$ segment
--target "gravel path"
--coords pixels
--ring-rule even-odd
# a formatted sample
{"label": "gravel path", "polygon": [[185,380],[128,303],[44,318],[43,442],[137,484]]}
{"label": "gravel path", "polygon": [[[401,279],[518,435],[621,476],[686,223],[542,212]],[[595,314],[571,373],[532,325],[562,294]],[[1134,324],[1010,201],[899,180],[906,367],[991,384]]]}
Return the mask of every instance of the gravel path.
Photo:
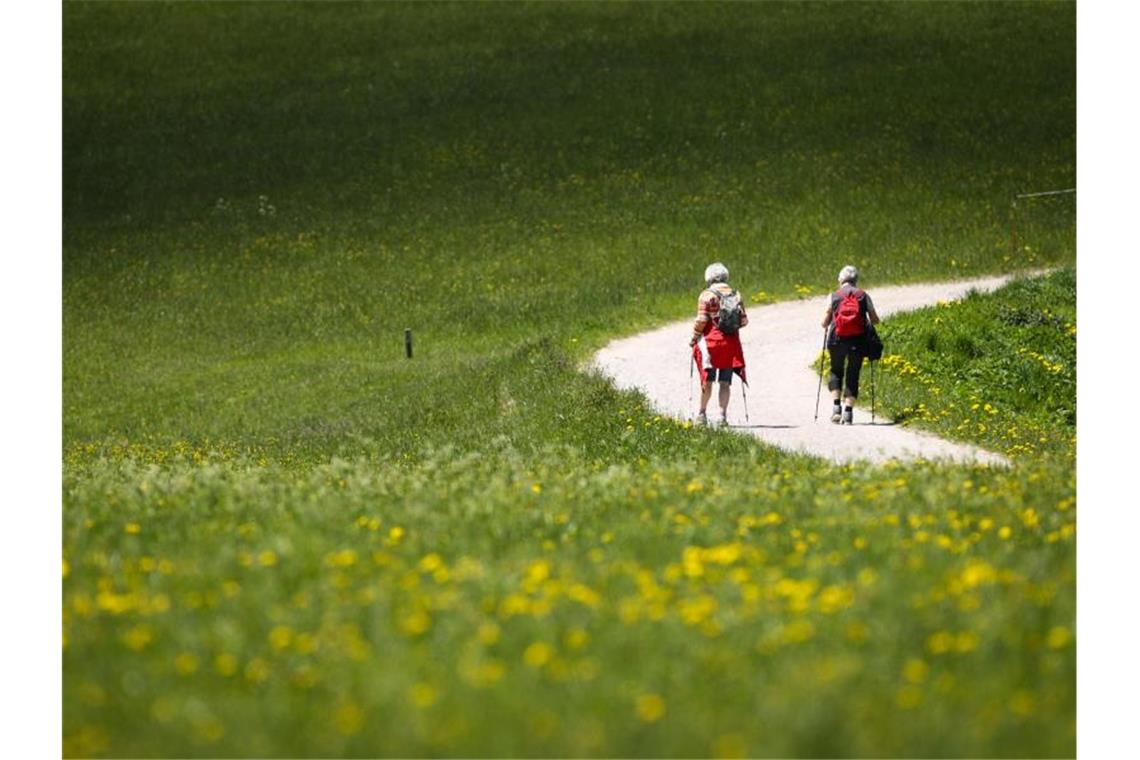
{"label": "gravel path", "polygon": [[[750,383],[748,397],[749,420],[746,424],[738,379],[734,382],[728,417],[731,429],[785,449],[804,452],[837,462],[936,459],[989,464],[1009,464],[1004,457],[969,445],[947,441],[936,436],[893,424],[876,410],[876,423],[871,423],[869,372],[865,364],[862,379],[861,405],[855,408],[853,426],[838,426],[830,422],[830,396],[824,388],[818,421],[813,420],[818,380],[810,366],[821,348],[824,298],[816,298],[749,307],[749,325],[740,331]],[[594,356],[590,364],[620,388],[640,390],[659,412],[680,419],[692,419],[700,401],[697,380],[690,381],[688,340],[692,322],[691,318],[648,332],[611,342]],[[992,291],[1009,281],[1013,276],[998,276],[969,280],[875,288],[869,289],[880,317],[961,298],[971,290]],[[710,404],[710,417],[715,417],[716,393]]]}

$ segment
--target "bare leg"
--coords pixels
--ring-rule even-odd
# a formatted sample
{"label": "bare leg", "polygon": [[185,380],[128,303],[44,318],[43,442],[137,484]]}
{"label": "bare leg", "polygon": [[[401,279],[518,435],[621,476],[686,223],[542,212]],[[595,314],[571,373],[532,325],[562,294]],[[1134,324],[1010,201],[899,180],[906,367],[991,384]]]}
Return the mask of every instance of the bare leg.
{"label": "bare leg", "polygon": [[701,414],[705,414],[709,400],[710,402],[712,387],[711,382],[707,382],[701,386],[700,411]]}
{"label": "bare leg", "polygon": [[731,388],[730,384],[726,382],[719,382],[719,397],[718,399],[722,418],[726,415],[728,404],[729,404]]}

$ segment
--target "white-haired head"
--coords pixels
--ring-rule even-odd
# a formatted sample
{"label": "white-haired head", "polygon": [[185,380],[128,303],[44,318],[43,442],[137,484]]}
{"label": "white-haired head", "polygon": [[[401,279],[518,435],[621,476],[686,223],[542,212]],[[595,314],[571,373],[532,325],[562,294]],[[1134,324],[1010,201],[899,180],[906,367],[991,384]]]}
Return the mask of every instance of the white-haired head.
{"label": "white-haired head", "polygon": [[847,265],[839,272],[838,279],[839,284],[849,283],[853,285],[858,281],[859,273],[856,267],[852,265]]}
{"label": "white-haired head", "polygon": [[714,283],[723,282],[727,282],[729,275],[728,269],[721,262],[715,262],[707,267],[704,274],[706,283],[710,285]]}

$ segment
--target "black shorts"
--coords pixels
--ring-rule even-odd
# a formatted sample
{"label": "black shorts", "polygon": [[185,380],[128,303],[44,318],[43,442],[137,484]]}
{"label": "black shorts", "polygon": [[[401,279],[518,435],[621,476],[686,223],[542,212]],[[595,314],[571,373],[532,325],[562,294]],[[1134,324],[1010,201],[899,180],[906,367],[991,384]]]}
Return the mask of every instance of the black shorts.
{"label": "black shorts", "polygon": [[711,368],[706,370],[706,374],[708,382],[720,381],[719,382],[731,384],[735,370],[731,369],[721,369]]}

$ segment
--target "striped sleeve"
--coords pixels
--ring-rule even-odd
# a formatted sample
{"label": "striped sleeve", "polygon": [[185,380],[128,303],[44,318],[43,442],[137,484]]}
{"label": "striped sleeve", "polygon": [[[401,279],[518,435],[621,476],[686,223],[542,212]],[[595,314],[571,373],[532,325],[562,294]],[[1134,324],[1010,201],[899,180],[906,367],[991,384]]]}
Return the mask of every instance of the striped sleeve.
{"label": "striped sleeve", "polygon": [[694,333],[703,335],[706,331],[707,327],[715,318],[719,311],[719,299],[710,289],[702,292],[698,300],[698,310],[696,319],[693,328]]}

